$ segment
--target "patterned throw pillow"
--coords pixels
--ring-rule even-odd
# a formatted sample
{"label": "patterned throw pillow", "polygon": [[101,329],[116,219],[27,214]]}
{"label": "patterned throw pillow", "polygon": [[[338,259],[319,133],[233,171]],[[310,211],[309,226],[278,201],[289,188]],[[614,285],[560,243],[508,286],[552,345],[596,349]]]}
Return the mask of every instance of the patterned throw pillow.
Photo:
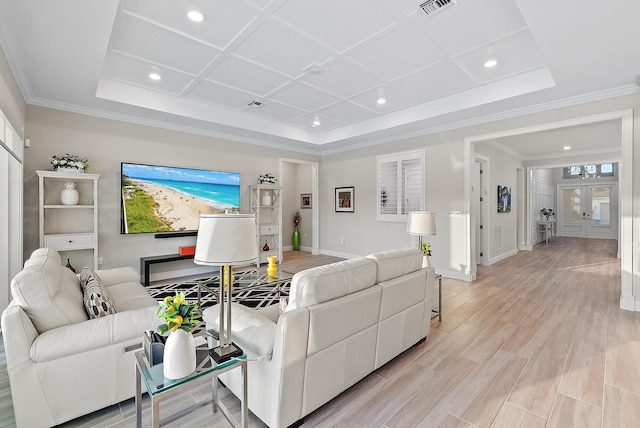
{"label": "patterned throw pillow", "polygon": [[116,313],[115,305],[110,295],[97,274],[89,268],[84,268],[79,275],[84,294],[84,305],[90,319],[98,318],[101,317]]}

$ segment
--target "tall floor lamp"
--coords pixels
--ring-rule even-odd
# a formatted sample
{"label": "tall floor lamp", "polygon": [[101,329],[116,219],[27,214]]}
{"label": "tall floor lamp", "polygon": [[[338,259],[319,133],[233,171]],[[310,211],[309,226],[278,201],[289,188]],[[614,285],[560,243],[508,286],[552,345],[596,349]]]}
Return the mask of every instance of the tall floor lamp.
{"label": "tall floor lamp", "polygon": [[[422,251],[423,238],[422,237],[426,235],[436,235],[436,217],[434,212],[426,211],[414,211],[409,213],[406,232],[409,234],[419,236],[419,247]],[[430,266],[430,261],[427,256],[427,266]]]}
{"label": "tall floor lamp", "polygon": [[[244,265],[254,262],[258,256],[255,219],[254,215],[228,214],[202,214],[200,218],[194,260],[196,264],[210,266],[220,266],[220,280],[219,303],[220,311],[219,324],[220,328],[219,337],[219,346],[212,350],[212,356],[216,363],[221,363],[238,356],[242,355],[243,351],[232,342],[231,307],[232,279],[232,265]],[[222,280],[225,274],[227,279]],[[225,288],[225,283],[230,285]]]}

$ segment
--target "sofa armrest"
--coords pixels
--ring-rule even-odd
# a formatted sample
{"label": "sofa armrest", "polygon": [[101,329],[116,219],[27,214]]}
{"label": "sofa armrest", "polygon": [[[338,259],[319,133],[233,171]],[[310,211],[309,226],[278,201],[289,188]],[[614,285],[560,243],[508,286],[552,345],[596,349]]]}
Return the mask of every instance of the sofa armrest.
{"label": "sofa armrest", "polygon": [[107,287],[111,285],[129,282],[135,282],[139,283],[140,279],[138,271],[134,267],[128,266],[126,267],[118,268],[101,270],[97,270],[96,272],[102,281],[103,284]]}
{"label": "sofa armrest", "polygon": [[7,370],[11,370],[19,365],[31,362],[30,353],[31,346],[37,338],[38,334],[32,322],[26,312],[17,304],[10,304],[2,314],[1,323],[2,331],[7,363]]}
{"label": "sofa armrest", "polygon": [[[253,356],[263,357],[270,359],[272,355],[276,330],[276,324],[266,316],[254,309],[238,304],[232,304],[232,339],[244,350]],[[203,317],[207,324],[207,328],[212,328],[219,332],[219,314],[220,308],[218,304],[204,310]]]}
{"label": "sofa armrest", "polygon": [[138,338],[142,341],[143,331],[151,329],[155,329],[160,322],[157,316],[155,307],[148,307],[116,313],[111,315],[49,330],[38,336],[31,347],[30,358],[35,362],[40,363],[89,351]]}

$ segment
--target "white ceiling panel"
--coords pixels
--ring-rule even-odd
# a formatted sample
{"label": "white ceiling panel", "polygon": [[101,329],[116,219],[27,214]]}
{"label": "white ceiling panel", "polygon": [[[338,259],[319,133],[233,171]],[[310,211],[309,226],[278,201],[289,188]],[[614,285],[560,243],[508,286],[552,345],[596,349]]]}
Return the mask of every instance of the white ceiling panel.
{"label": "white ceiling panel", "polygon": [[364,120],[372,118],[378,115],[377,113],[369,109],[364,108],[351,102],[345,101],[327,107],[319,110],[318,113],[323,116],[331,118],[334,120],[343,124],[359,122]]}
{"label": "white ceiling panel", "polygon": [[300,76],[305,68],[315,63],[323,63],[333,56],[332,52],[293,29],[277,21],[271,21],[266,23],[256,31],[240,46],[235,50],[236,54],[250,60],[292,77]]}
{"label": "white ceiling panel", "polygon": [[407,97],[411,102],[416,103],[432,100],[439,97],[468,89],[474,86],[474,81],[459,67],[451,61],[445,61],[398,79],[393,82],[393,86],[397,87],[399,92]]}
{"label": "white ceiling panel", "polygon": [[441,12],[430,17],[421,14],[414,14],[411,19],[414,24],[450,55],[456,55],[502,37],[507,34],[520,30],[526,26],[513,0],[458,0],[458,4],[450,7]]}
{"label": "white ceiling panel", "polygon": [[202,81],[188,93],[187,98],[218,106],[229,108],[236,111],[242,110],[257,97],[253,94],[228,87],[215,83],[207,81]]}
{"label": "white ceiling panel", "polygon": [[343,60],[338,61],[327,65],[327,71],[322,74],[314,75],[312,74],[305,76],[304,81],[312,85],[338,96],[346,98],[380,84],[384,82],[356,64]]}
{"label": "white ceiling panel", "polygon": [[[544,65],[541,55],[529,31],[522,30],[481,47],[465,53],[453,58],[476,82],[481,83],[492,81]],[[494,59],[498,62],[496,66],[491,68],[484,67],[484,62],[489,59]]]}
{"label": "white ceiling panel", "polygon": [[[136,58],[129,57],[112,51],[108,54],[103,76],[113,79],[126,82],[151,89],[178,95],[193,81],[193,76],[173,70],[154,65]],[[159,81],[153,80],[147,76],[151,73],[157,73],[163,78]]]}
{"label": "white ceiling panel", "polygon": [[[247,26],[254,20],[259,12],[255,7],[241,1],[231,2],[227,0],[192,0],[185,2],[170,0],[127,0],[124,9],[128,13],[143,17],[177,32],[213,45],[222,50]],[[190,10],[196,10],[204,14],[206,19],[201,23],[196,23],[187,18],[185,6]]]}
{"label": "white ceiling panel", "polygon": [[[326,0],[314,2],[295,0],[126,0],[107,2],[28,0],[0,0],[0,45],[27,104],[65,109],[140,123],[162,123],[166,127],[297,150],[318,154],[326,147],[330,152],[389,140],[395,135],[436,132],[463,123],[481,123],[496,117],[508,117],[587,101],[640,92],[637,78],[640,68],[640,56],[630,53],[628,40],[640,40],[637,1],[615,2],[597,10],[586,8],[582,0],[462,0],[428,17],[419,8],[420,0]],[[204,12],[204,21],[196,24],[185,17],[191,8]],[[148,79],[149,71],[158,71],[164,79],[155,82]],[[499,64],[488,70],[482,64],[492,56]],[[375,101],[383,89],[388,102],[380,107]],[[308,125],[318,115],[322,125],[312,129]],[[264,104],[259,108],[247,107],[254,100]]]}
{"label": "white ceiling panel", "polygon": [[244,110],[249,114],[282,122],[288,122],[299,116],[306,114],[306,112],[279,103],[274,101],[266,103],[259,107],[248,107]]}
{"label": "white ceiling panel", "polygon": [[241,88],[247,91],[263,96],[284,85],[289,82],[289,79],[282,75],[260,66],[234,56],[229,56],[208,75],[206,79],[237,88]]}
{"label": "white ceiling panel", "polygon": [[298,107],[311,112],[328,105],[339,101],[339,99],[327,93],[303,83],[296,83],[280,91],[271,97],[276,100],[286,104],[298,106]]}
{"label": "white ceiling panel", "polygon": [[117,23],[118,29],[112,40],[111,49],[161,65],[192,74],[196,74],[219,54],[218,50],[174,32],[169,32],[155,25],[123,13]]}
{"label": "white ceiling panel", "polygon": [[443,56],[440,50],[431,43],[419,38],[404,28],[398,28],[385,36],[369,43],[360,49],[353,52],[352,57],[361,64],[381,75],[388,81],[443,60]]}
{"label": "white ceiling panel", "polygon": [[[276,16],[287,22],[291,25],[338,52],[342,52],[394,23],[394,19],[377,5],[377,1],[365,0],[324,0],[320,1],[288,1],[276,12]],[[354,16],[358,16],[358,22],[353,21]]]}

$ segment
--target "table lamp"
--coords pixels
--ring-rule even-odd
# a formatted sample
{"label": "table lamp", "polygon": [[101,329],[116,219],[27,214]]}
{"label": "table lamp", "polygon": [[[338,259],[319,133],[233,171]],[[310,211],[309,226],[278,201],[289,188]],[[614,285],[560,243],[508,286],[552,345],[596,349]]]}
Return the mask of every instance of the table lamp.
{"label": "table lamp", "polygon": [[[434,212],[426,211],[414,211],[409,213],[407,225],[407,233],[413,235],[419,235],[419,247],[421,251],[423,242],[422,237],[426,235],[436,235],[436,217]],[[428,265],[430,265],[429,259],[427,258]]]}
{"label": "table lamp", "polygon": [[[229,214],[201,214],[200,219],[194,259],[195,264],[210,266],[220,266],[220,280],[219,303],[220,311],[219,324],[220,328],[219,337],[219,346],[211,350],[211,355],[218,364],[243,354],[242,350],[232,342],[231,307],[231,300],[232,286],[225,287],[223,283],[232,284],[232,265],[245,265],[255,262],[258,256],[255,215]],[[222,278],[226,275],[226,279]]]}

